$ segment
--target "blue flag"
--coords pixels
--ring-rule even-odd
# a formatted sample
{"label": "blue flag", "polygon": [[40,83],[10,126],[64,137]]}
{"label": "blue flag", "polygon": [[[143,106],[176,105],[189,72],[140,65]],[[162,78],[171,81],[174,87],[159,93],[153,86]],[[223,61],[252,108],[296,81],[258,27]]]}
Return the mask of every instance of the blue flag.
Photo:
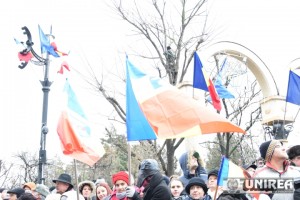
{"label": "blue flag", "polygon": [[233,94],[222,84],[222,80],[221,75],[224,68],[225,64],[227,60],[227,58],[225,58],[220,69],[219,74],[218,74],[214,83],[215,87],[220,98],[226,99],[235,98]]}
{"label": "blue flag", "polygon": [[153,130],[142,111],[138,103],[132,88],[131,78],[137,78],[145,76],[145,74],[137,69],[137,68],[130,63],[127,58],[126,63],[126,68],[127,66],[126,72],[127,76],[126,83],[126,118],[127,136],[127,140],[130,141],[151,140],[157,139],[156,135]]}
{"label": "blue flag", "polygon": [[[214,84],[216,90],[220,98],[225,99],[235,98],[235,96],[223,85],[222,80],[222,72],[224,68],[225,64],[227,60],[227,58],[225,58],[223,62],[219,72],[215,79]],[[208,97],[208,100],[211,101],[211,99],[212,98]]]}
{"label": "blue flag", "polygon": [[194,68],[193,83],[193,87],[196,88],[204,90],[208,92],[208,85],[205,78],[203,71],[202,72],[203,66],[199,57],[197,53],[195,51],[194,56]]}
{"label": "blue flag", "polygon": [[288,89],[287,88],[286,102],[289,102],[298,105],[300,105],[300,76],[290,70],[289,74]]}
{"label": "blue flag", "polygon": [[43,53],[47,52],[51,55],[55,57],[60,57],[59,54],[56,53],[53,46],[51,46],[50,41],[50,40],[44,33],[39,25],[38,24],[39,32],[40,42],[41,48],[41,52]]}

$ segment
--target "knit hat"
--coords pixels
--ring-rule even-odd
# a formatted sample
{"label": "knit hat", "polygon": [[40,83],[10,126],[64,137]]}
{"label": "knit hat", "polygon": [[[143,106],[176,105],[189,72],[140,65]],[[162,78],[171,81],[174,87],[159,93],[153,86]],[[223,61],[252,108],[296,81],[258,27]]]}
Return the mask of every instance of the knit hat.
{"label": "knit hat", "polygon": [[189,195],[190,193],[190,189],[191,187],[196,185],[202,187],[203,190],[205,194],[207,193],[208,189],[204,181],[204,180],[199,177],[194,177],[192,178],[191,178],[185,188],[186,193]]}
{"label": "knit hat", "polygon": [[290,161],[291,160],[295,158],[295,157],[300,155],[300,145],[296,145],[292,147],[287,151]]}
{"label": "knit hat", "polygon": [[41,184],[37,184],[36,187],[35,191],[40,194],[44,197],[45,197],[50,194],[49,189],[46,185]]}
{"label": "knit hat", "polygon": [[259,149],[260,151],[261,157],[265,159],[267,162],[271,160],[274,150],[278,142],[278,140],[269,140],[271,141],[267,141],[261,144]]}
{"label": "knit hat", "polygon": [[125,181],[129,186],[129,177],[128,173],[126,173],[125,171],[121,171],[117,173],[112,176],[112,181],[114,185],[118,180],[122,180]]}
{"label": "knit hat", "polygon": [[28,182],[23,185],[23,189],[25,189],[25,187],[29,187],[31,191],[32,190],[35,190],[36,186],[37,185],[33,182]]}
{"label": "knit hat", "polygon": [[212,169],[214,170],[209,171],[207,179],[209,179],[210,176],[213,175],[217,177],[218,177],[218,172],[220,171],[216,169]]}
{"label": "knit hat", "polygon": [[15,188],[13,189],[8,191],[7,193],[9,194],[13,193],[11,194],[16,194],[18,199],[24,192],[25,194],[25,190],[22,188]]}

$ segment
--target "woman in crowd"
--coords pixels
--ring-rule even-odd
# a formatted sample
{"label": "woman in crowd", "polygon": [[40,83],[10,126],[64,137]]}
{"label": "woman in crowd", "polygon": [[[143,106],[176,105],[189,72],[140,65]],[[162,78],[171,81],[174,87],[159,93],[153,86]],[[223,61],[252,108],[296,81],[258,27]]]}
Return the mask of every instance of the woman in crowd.
{"label": "woman in crowd", "polygon": [[185,192],[183,184],[181,180],[179,180],[179,176],[175,175],[174,175],[170,177],[170,181],[169,186],[171,191],[172,197],[173,200],[182,200],[186,198],[187,196],[186,192]]}
{"label": "woman in crowd", "polygon": [[92,199],[95,194],[95,186],[93,182],[88,180],[86,181],[80,182],[78,186],[80,194],[84,197],[85,200],[92,200]]}
{"label": "woman in crowd", "polygon": [[100,182],[96,188],[96,200],[102,200],[109,195],[113,194],[112,193],[112,191],[108,184],[104,182]]}
{"label": "woman in crowd", "polygon": [[126,189],[129,185],[129,177],[128,173],[124,171],[120,171],[115,174],[113,174],[112,178],[112,182],[114,185],[114,189],[110,196],[108,196],[104,199],[107,200],[126,200],[128,199],[126,193]]}

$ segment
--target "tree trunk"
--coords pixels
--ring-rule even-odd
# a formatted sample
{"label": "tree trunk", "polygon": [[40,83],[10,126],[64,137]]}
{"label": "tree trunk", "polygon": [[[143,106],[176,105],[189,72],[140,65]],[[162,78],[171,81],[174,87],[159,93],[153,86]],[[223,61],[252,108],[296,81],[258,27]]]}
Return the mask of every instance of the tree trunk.
{"label": "tree trunk", "polygon": [[172,139],[168,139],[166,140],[167,156],[167,172],[165,172],[167,176],[170,176],[174,174],[175,167],[174,166],[174,162],[175,164],[174,160],[175,148],[173,144],[173,140]]}

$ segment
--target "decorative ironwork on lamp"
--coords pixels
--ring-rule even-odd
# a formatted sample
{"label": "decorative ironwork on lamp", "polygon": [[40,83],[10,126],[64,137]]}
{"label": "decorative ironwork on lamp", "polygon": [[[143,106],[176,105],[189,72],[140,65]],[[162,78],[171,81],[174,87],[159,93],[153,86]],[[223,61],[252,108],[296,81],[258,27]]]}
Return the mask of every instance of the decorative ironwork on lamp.
{"label": "decorative ironwork on lamp", "polygon": [[273,123],[274,124],[269,126],[267,125],[264,127],[265,133],[269,135],[270,138],[273,138],[277,140],[285,140],[287,139],[289,134],[293,129],[293,125],[291,124],[284,124],[284,121],[277,121]]}

